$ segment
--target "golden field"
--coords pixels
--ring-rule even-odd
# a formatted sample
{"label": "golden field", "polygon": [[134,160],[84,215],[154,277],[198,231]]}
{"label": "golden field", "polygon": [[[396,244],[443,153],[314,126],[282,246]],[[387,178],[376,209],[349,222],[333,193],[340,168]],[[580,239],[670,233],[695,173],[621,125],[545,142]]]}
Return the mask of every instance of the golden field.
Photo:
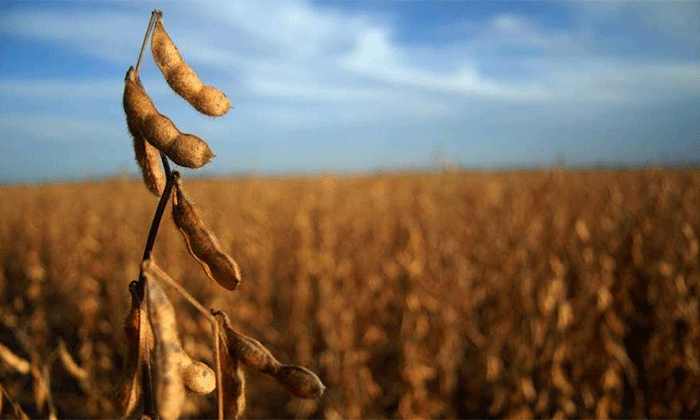
{"label": "golden field", "polygon": [[[328,390],[318,402],[293,398],[269,378],[247,371],[247,418],[315,417],[320,418],[615,417],[700,417],[700,171],[650,169],[623,171],[560,171],[404,173],[360,176],[254,177],[214,180],[184,180],[189,193],[223,247],[240,265],[244,282],[232,293],[209,280],[187,250],[167,211],[153,251],[159,265],[207,307],[225,310],[238,330],[263,342],[283,362],[303,365],[318,373]],[[130,302],[128,285],[136,276],[157,201],[137,179],[35,186],[0,186],[0,344],[32,365],[26,372],[0,358],[0,384],[30,417],[46,416],[51,405],[59,418],[114,418],[117,414],[111,397],[127,352],[123,324]],[[183,346],[191,355],[212,365],[210,326],[182,298],[168,290],[176,308]],[[188,400],[187,417],[215,417],[213,394]],[[62,340],[78,366],[68,367],[57,351]],[[1,413],[11,416],[7,395]]]}

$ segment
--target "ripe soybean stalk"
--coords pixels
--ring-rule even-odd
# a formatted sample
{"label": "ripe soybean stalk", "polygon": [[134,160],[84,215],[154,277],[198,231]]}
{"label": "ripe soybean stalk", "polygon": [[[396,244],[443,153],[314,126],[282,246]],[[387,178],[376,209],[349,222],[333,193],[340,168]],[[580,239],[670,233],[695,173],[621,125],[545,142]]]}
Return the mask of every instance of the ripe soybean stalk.
{"label": "ripe soybean stalk", "polygon": [[[221,361],[219,345],[219,325],[215,318],[195,299],[181,286],[154,264],[157,269],[158,277],[161,281],[173,287],[183,296],[200,312],[207,318],[212,325],[213,330],[216,365],[216,386],[218,413],[218,419],[223,420],[223,399]],[[152,251],[164,211],[171,194],[175,179],[179,175],[177,171],[171,171],[167,156],[161,150],[160,154],[166,179],[166,184],[164,188],[154,215],[144,249],[142,263],[151,258]],[[143,391],[145,414],[153,418],[157,417],[156,402],[154,396],[153,376],[151,370],[150,363],[146,363],[145,368],[142,373],[145,377],[145,385]],[[155,25],[157,17],[161,12],[156,9],[152,11],[134,72],[138,75],[143,54],[150,34]],[[136,289],[138,297],[146,304],[146,313],[148,313],[148,299],[146,295],[145,278],[141,269]]]}

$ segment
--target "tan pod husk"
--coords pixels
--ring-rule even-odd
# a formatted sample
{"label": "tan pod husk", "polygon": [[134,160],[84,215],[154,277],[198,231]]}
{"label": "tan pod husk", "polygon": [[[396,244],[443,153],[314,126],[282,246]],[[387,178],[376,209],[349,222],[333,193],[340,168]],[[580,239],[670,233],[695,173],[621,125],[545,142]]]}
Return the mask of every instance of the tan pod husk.
{"label": "tan pod husk", "polygon": [[148,96],[139,78],[135,73],[132,67],[126,73],[123,100],[123,104],[127,119],[128,128],[134,138],[143,137],[154,147],[164,152],[172,161],[181,166],[192,168],[199,168],[210,162],[214,155],[207,143],[193,134],[181,133],[169,118],[159,113],[151,100]]}
{"label": "tan pod husk", "polygon": [[224,93],[214,87],[203,84],[196,74],[183,59],[175,45],[165,30],[162,23],[162,16],[158,16],[151,39],[151,48],[154,60],[171,88],[179,95],[188,102],[198,111],[206,115],[216,117],[224,115],[231,107],[230,101]]}
{"label": "tan pod husk", "polygon": [[190,252],[203,268],[207,276],[228,290],[236,290],[241,280],[239,267],[233,258],[222,251],[217,239],[207,228],[194,204],[190,201],[183,188],[181,179],[176,175],[175,192],[172,211],[174,221],[184,238]]}

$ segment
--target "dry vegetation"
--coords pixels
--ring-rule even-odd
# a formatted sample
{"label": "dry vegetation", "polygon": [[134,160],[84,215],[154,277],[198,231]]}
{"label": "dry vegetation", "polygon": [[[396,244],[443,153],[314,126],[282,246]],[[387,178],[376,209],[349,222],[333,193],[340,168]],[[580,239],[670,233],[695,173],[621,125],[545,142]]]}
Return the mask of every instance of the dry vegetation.
{"label": "dry vegetation", "polygon": [[[241,287],[233,294],[210,282],[189,253],[167,212],[154,252],[159,264],[208,308],[225,309],[233,327],[262,341],[284,363],[295,361],[317,372],[328,389],[320,401],[296,399],[265,376],[248,374],[247,417],[403,418],[535,416],[542,417],[700,417],[700,330],[699,299],[700,175],[699,171],[645,170],[612,172],[549,172],[406,174],[357,177],[261,178],[188,182],[188,190],[225,250],[236,256],[242,276]],[[129,282],[138,276],[141,251],[157,200],[137,180],[118,180],[92,183],[0,187],[0,345],[0,383],[5,391],[2,416],[13,416],[10,398],[32,417],[48,415],[51,405],[59,417],[116,417],[112,394],[127,354],[124,322],[130,306]],[[176,309],[183,348],[194,358],[212,364],[210,325],[177,295],[167,291]],[[215,417],[217,403],[213,394],[190,397],[184,416]],[[30,364],[9,360],[8,350]]]}

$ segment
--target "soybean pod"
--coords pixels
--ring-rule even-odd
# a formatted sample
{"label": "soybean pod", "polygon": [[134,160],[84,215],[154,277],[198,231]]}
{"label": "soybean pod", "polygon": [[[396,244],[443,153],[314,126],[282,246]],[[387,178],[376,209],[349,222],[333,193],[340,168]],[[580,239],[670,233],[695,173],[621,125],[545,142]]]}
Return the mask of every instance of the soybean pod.
{"label": "soybean pod", "polygon": [[151,48],[154,60],[171,88],[179,95],[188,102],[198,111],[206,115],[216,117],[224,115],[231,107],[230,101],[224,93],[212,86],[203,84],[195,72],[183,59],[178,49],[167,33],[162,23],[162,14],[158,14],[151,40]]}

